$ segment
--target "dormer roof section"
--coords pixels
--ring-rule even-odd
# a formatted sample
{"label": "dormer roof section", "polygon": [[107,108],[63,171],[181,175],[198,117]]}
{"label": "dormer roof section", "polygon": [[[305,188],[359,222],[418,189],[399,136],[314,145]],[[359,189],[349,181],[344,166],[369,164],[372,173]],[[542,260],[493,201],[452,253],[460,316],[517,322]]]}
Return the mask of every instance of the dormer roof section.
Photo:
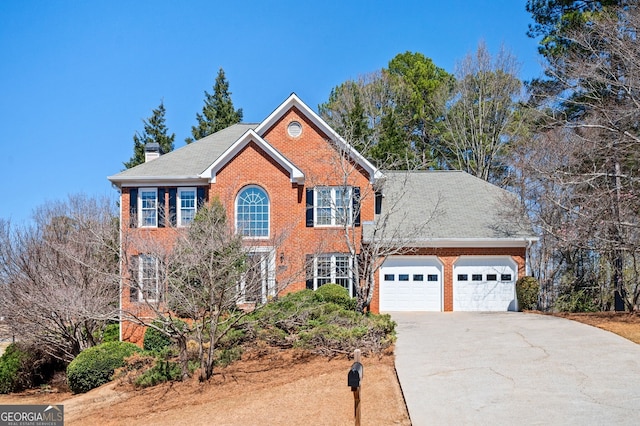
{"label": "dormer roof section", "polygon": [[251,129],[247,131],[213,162],[205,171],[201,173],[200,177],[208,179],[215,184],[218,172],[227,164],[251,142],[253,142],[257,145],[271,157],[275,161],[289,173],[290,181],[300,185],[304,184],[305,178],[304,173],[266,141],[256,132]]}
{"label": "dormer roof section", "polygon": [[317,114],[303,102],[300,99],[294,92],[286,100],[255,128],[255,133],[262,136],[279,120],[290,110],[295,107],[323,132],[328,135],[331,140],[338,145],[339,149],[346,153],[369,174],[370,181],[374,183],[384,175],[378,169],[348,143]]}

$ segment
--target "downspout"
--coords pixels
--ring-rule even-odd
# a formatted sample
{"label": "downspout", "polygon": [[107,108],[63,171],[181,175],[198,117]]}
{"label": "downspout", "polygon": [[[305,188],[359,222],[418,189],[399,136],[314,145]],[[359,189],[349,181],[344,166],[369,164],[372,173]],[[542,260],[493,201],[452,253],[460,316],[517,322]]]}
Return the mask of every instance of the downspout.
{"label": "downspout", "polygon": [[527,241],[527,245],[525,251],[525,275],[527,276],[531,276],[531,272],[529,258],[529,253],[534,241],[535,240],[531,238],[527,238],[526,241]]}

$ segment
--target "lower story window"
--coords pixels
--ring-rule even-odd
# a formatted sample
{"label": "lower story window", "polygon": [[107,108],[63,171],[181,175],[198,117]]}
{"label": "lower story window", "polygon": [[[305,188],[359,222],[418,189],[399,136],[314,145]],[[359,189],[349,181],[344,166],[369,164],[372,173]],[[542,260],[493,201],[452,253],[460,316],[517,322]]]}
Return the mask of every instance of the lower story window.
{"label": "lower story window", "polygon": [[148,255],[140,255],[134,258],[134,267],[132,273],[133,282],[130,291],[130,297],[131,301],[144,302],[155,302],[160,300],[161,290],[160,267],[160,262],[156,257]]}
{"label": "lower story window", "polygon": [[312,282],[314,290],[325,284],[332,283],[340,285],[348,290],[350,296],[353,297],[352,278],[352,260],[351,256],[342,254],[317,255],[313,260],[313,277],[308,279]]}

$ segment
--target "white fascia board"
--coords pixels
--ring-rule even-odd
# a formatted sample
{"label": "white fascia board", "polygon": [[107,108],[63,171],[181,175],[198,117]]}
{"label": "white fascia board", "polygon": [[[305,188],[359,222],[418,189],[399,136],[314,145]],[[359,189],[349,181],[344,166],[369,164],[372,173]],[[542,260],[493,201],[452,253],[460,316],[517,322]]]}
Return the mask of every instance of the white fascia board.
{"label": "white fascia board", "polygon": [[[529,247],[531,243],[538,241],[538,237],[531,237],[527,238],[470,238],[466,239],[462,238],[458,239],[419,239],[421,238],[389,241],[388,246],[403,246],[417,248],[491,248],[495,247],[499,248],[510,247]],[[372,241],[362,240],[365,244]]]}
{"label": "white fascia board", "polygon": [[295,93],[293,93],[263,121],[255,128],[255,132],[261,136],[270,128],[289,110],[293,107],[296,107],[319,128],[331,137],[334,142],[362,167],[367,171],[370,177],[370,182],[373,183],[384,175],[369,161],[350,145],[317,114],[303,102],[299,99]]}
{"label": "white fascia board", "polygon": [[200,185],[206,184],[209,182],[199,176],[159,176],[137,177],[121,177],[111,176],[107,179],[119,187],[159,186],[169,186]]}
{"label": "white fascia board", "polygon": [[254,131],[249,129],[198,177],[207,179],[214,184],[216,180],[217,173],[243,149],[248,144],[253,141],[290,174],[290,180],[292,183],[303,184],[305,180],[304,173],[275,149]]}

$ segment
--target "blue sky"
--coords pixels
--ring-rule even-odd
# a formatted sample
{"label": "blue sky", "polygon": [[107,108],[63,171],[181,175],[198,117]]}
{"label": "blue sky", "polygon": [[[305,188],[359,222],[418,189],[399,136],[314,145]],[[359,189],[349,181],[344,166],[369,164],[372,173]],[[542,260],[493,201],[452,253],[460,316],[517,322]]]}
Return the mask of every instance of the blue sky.
{"label": "blue sky", "polygon": [[168,129],[176,134],[176,148],[182,146],[203,105],[204,91],[211,91],[219,67],[225,70],[235,106],[243,108],[245,122],[260,122],[293,91],[313,109],[326,100],[332,88],[348,79],[385,67],[396,54],[407,51],[420,52],[448,71],[483,39],[493,53],[504,43],[522,62],[521,78],[526,80],[541,75],[535,41],[525,36],[531,17],[524,11],[526,0],[323,1],[319,2],[281,1],[90,1],[0,0],[0,180],[4,183],[0,205],[0,218],[26,224],[36,206],[77,193],[118,197],[106,177],[120,171],[132,154],[134,132],[143,130],[142,120],[164,99]]}

